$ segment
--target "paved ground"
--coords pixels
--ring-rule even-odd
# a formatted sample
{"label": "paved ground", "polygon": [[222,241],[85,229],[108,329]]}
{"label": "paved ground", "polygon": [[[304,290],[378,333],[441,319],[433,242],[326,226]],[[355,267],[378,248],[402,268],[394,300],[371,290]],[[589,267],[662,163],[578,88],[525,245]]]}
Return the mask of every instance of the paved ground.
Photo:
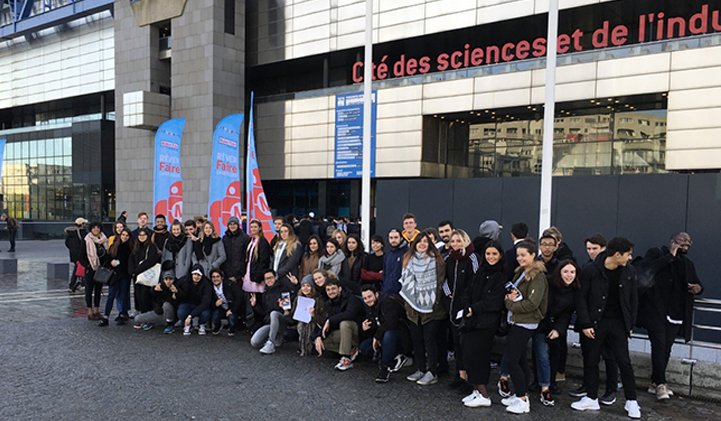
{"label": "paved ground", "polygon": [[[336,359],[297,356],[293,343],[285,344],[274,356],[262,356],[248,344],[248,335],[227,336],[185,337],[180,334],[164,335],[158,330],[146,332],[134,331],[131,325],[102,328],[84,318],[82,294],[67,294],[65,280],[46,280],[46,262],[62,262],[67,257],[61,241],[35,242],[18,242],[18,275],[0,275],[0,420],[73,420],[77,419],[142,420],[336,419],[340,420],[393,419],[509,419],[493,388],[493,407],[486,409],[469,409],[462,406],[459,395],[444,386],[451,380],[443,377],[438,385],[422,388],[403,379],[408,372],[394,374],[389,384],[379,385],[372,381],[377,371],[371,362],[361,361],[350,371],[343,373],[333,370]],[[721,419],[721,406],[683,398],[660,404],[642,390],[640,400],[645,420],[678,420]],[[555,408],[542,407],[534,394],[530,416],[518,416],[518,420],[627,420],[621,400],[613,406],[593,414],[576,413],[569,408],[572,398],[558,395]],[[576,385],[571,381],[562,386],[567,390]]]}

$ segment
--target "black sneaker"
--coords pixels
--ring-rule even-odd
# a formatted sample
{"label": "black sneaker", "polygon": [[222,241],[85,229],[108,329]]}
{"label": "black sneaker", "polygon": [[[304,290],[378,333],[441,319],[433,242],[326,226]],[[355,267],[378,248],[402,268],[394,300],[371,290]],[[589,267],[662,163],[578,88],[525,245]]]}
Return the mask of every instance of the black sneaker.
{"label": "black sneaker", "polygon": [[616,396],[614,391],[606,391],[606,392],[603,396],[599,398],[600,403],[604,404],[605,405],[613,405],[616,401]]}
{"label": "black sneaker", "polygon": [[229,327],[228,331],[228,335],[229,337],[233,337],[235,335],[236,331],[235,327]]}
{"label": "black sneaker", "polygon": [[212,334],[214,335],[218,335],[220,333],[222,326],[223,325],[219,324],[213,327]]}
{"label": "black sneaker", "polygon": [[583,397],[587,395],[587,390],[585,386],[585,385],[580,386],[580,387],[569,392],[569,395],[575,397]]}
{"label": "black sneaker", "polygon": [[555,405],[555,401],[554,401],[550,392],[550,390],[546,390],[541,392],[540,400],[543,405],[548,406],[553,406]]}
{"label": "black sneaker", "polygon": [[379,371],[378,375],[376,376],[375,381],[377,383],[385,383],[389,382],[391,371],[387,366],[382,366]]}
{"label": "black sneaker", "polygon": [[560,394],[560,389],[556,383],[552,383],[549,387],[550,392],[553,394]]}
{"label": "black sneaker", "polygon": [[98,326],[103,327],[105,327],[109,325],[109,321],[108,318],[104,317],[100,320]]}
{"label": "black sneaker", "polygon": [[498,392],[501,397],[506,398],[510,397],[511,396],[511,392],[508,384],[508,380],[506,379],[499,379],[498,384]]}
{"label": "black sneaker", "polygon": [[459,376],[458,376],[454,378],[454,379],[448,386],[448,388],[454,390],[460,388],[466,382]]}

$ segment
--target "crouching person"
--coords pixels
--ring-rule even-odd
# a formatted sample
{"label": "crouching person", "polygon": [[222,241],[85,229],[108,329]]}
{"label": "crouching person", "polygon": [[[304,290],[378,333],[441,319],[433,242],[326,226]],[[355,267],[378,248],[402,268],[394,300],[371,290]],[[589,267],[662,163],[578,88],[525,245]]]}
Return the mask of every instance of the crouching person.
{"label": "crouching person", "polygon": [[234,336],[239,318],[243,318],[245,313],[244,298],[243,293],[240,287],[237,283],[225,279],[224,273],[221,269],[215,268],[210,271],[211,282],[213,283],[211,305],[213,328],[212,335],[219,335],[222,325],[222,319],[227,319],[228,323],[228,336]]}
{"label": "crouching person", "polygon": [[255,319],[263,321],[263,326],[256,331],[251,338],[251,344],[253,347],[260,348],[260,353],[265,354],[273,354],[276,348],[282,344],[282,333],[290,323],[286,317],[290,308],[286,309],[283,308],[283,297],[285,293],[290,301],[291,288],[287,284],[278,281],[278,277],[276,271],[272,269],[266,269],[263,274],[266,290],[259,298],[255,293],[250,293],[250,303],[253,308]]}
{"label": "crouching person", "polygon": [[191,270],[191,279],[185,278],[180,284],[178,296],[180,303],[178,310],[178,323],[176,326],[184,326],[183,334],[186,336],[190,335],[192,326],[199,330],[199,335],[206,335],[206,323],[209,321],[211,314],[210,306],[212,297],[210,282],[205,278],[202,266],[196,263]]}
{"label": "crouching person", "polygon": [[162,281],[157,284],[151,291],[151,296],[153,300],[153,310],[138,315],[134,318],[136,323],[142,323],[143,330],[151,330],[155,324],[159,324],[166,323],[164,333],[168,334],[173,333],[175,329],[174,324],[176,320],[176,311],[178,307],[178,290],[175,284],[176,280],[174,270],[168,270],[162,273]]}
{"label": "crouching person", "polygon": [[362,298],[367,307],[367,316],[362,325],[363,335],[366,339],[361,342],[359,348],[362,355],[372,357],[378,352],[380,356],[380,371],[375,381],[379,383],[388,383],[394,364],[394,358],[401,352],[403,332],[408,337],[407,327],[404,307],[397,296],[379,294],[374,285],[364,285],[362,292]]}
{"label": "crouching person", "polygon": [[326,319],[321,328],[316,329],[314,333],[316,350],[320,356],[327,350],[340,354],[340,360],[334,368],[344,371],[353,367],[353,361],[359,353],[357,346],[359,342],[359,323],[363,321],[364,315],[364,309],[359,299],[354,295],[340,286],[338,280],[334,278],[328,278],[324,285],[327,297],[325,308]]}

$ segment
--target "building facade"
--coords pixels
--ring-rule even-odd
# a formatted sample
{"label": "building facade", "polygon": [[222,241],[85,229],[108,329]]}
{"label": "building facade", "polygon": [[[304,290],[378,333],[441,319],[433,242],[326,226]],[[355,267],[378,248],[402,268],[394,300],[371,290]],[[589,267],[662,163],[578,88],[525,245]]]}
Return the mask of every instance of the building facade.
{"label": "building facade", "polygon": [[[22,2],[8,0],[3,3],[0,25],[0,136],[8,139],[2,175],[2,207],[16,218],[43,221],[69,221],[78,216],[111,220],[121,211],[153,211],[153,141],[156,128],[168,118],[186,118],[181,150],[185,216],[207,213],[212,131],[224,115],[247,111],[250,91],[255,91],[255,127],[259,164],[270,206],[280,213],[315,213],[358,216],[361,180],[339,174],[339,156],[354,152],[337,139],[344,129],[338,120],[340,97],[362,91],[365,0],[199,0],[121,0],[31,1],[28,11],[14,6]],[[547,0],[378,0],[374,2],[375,179],[512,177],[540,175],[545,75]],[[721,167],[721,78],[721,1],[561,0],[554,142],[554,176],[645,174],[672,172],[717,172]],[[75,12],[60,20],[39,19],[70,8]]]}

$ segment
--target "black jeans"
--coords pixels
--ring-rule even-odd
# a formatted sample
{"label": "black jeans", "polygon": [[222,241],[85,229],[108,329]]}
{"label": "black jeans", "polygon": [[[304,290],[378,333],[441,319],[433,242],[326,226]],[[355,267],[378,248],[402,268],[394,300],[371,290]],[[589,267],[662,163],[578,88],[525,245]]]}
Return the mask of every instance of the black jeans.
{"label": "black jeans", "polygon": [[10,244],[10,250],[15,250],[16,242],[15,242],[17,230],[9,230],[9,234],[8,237]]}
{"label": "black jeans", "polygon": [[86,308],[94,307],[99,308],[100,304],[103,284],[93,281],[94,271],[88,267],[86,270],[85,281],[85,296]]}
{"label": "black jeans", "polygon": [[523,328],[516,325],[512,325],[507,338],[504,351],[504,355],[513,386],[517,397],[524,397],[527,393],[527,388],[531,378],[530,369],[528,363],[526,350],[528,342],[535,331]]}
{"label": "black jeans", "polygon": [[666,383],[666,379],[665,374],[675,337],[678,335],[681,325],[672,324],[665,320],[661,326],[648,328],[648,334],[651,344],[652,374],[652,381],[657,385]]}
{"label": "black jeans", "polygon": [[[465,355],[474,356],[466,361],[465,368],[467,370],[468,382],[473,385],[487,385],[489,381],[490,373],[491,352],[496,329],[495,327],[484,329],[474,330],[460,333],[460,344]],[[456,353],[460,348],[458,346]]]}
{"label": "black jeans", "polygon": [[628,347],[628,333],[622,318],[602,318],[597,324],[595,331],[595,338],[583,342],[587,347],[584,365],[584,374],[588,397],[592,399],[598,399],[599,375],[598,365],[600,361],[603,345],[607,343],[614,356],[620,370],[624,389],[624,395],[627,400],[636,400],[636,388],[633,368],[631,364]]}
{"label": "black jeans", "polygon": [[421,326],[409,321],[408,324],[413,344],[414,352],[414,361],[417,369],[423,371],[429,371],[434,375],[438,375],[439,359],[439,330],[445,327],[443,320],[432,320]]}
{"label": "black jeans", "polygon": [[450,331],[454,347],[455,359],[456,373],[461,370],[466,370],[466,365],[464,359],[464,351],[461,345],[461,333],[459,328],[450,323]]}
{"label": "black jeans", "polygon": [[565,369],[565,361],[563,361],[567,353],[567,337],[564,335],[552,340],[547,338],[546,341],[548,344],[550,367],[550,381],[552,385],[556,385],[556,373],[561,372],[561,364],[564,363],[564,371]]}
{"label": "black jeans", "polygon": [[[618,388],[618,365],[615,360],[613,353],[607,343],[602,345],[601,354],[605,364],[606,380],[606,393],[611,392],[615,392]],[[580,331],[579,336],[581,345],[582,355],[584,363],[584,367],[586,365],[587,351],[590,345],[586,343],[592,340],[588,338]],[[584,379],[584,386],[586,385],[585,378]]]}

